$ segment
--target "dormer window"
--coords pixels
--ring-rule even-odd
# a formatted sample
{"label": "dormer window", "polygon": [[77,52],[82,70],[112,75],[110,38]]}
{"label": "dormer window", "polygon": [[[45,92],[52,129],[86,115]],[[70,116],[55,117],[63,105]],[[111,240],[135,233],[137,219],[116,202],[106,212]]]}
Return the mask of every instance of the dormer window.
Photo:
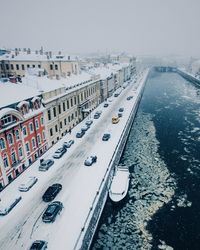
{"label": "dormer window", "polygon": [[20,102],[17,106],[17,107],[21,112],[23,115],[27,114],[29,111],[29,102],[25,101]]}
{"label": "dormer window", "polygon": [[17,118],[14,116],[10,114],[6,115],[1,118],[1,126],[3,127],[8,126],[15,122],[17,122]]}
{"label": "dormer window", "polygon": [[41,98],[37,96],[35,97],[30,101],[33,103],[33,108],[35,109],[39,109],[41,106]]}

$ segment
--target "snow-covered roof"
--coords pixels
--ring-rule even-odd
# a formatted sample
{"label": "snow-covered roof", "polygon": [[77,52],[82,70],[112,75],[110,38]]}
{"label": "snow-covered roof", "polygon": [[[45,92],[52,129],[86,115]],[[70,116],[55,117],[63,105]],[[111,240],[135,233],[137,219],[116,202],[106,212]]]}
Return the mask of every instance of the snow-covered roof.
{"label": "snow-covered roof", "polygon": [[16,84],[8,82],[6,83],[1,83],[0,86],[0,108],[18,102],[41,94],[41,92],[36,88],[31,87],[24,84]]}
{"label": "snow-covered roof", "polygon": [[4,109],[0,110],[0,119],[4,116],[8,114],[12,114],[20,119],[23,119],[23,117],[17,110],[10,108],[2,108]]}
{"label": "snow-covered roof", "polygon": [[24,105],[29,105],[29,102],[25,101],[21,101],[17,106],[19,108],[23,106]]}
{"label": "snow-covered roof", "polygon": [[36,54],[35,52],[31,52],[29,55],[27,52],[19,52],[18,56],[17,54],[16,56],[14,52],[9,54],[4,54],[0,56],[0,60],[20,61],[76,61],[78,60],[77,57],[67,56],[69,55],[53,55],[50,57],[45,54],[43,54],[41,55],[40,53]]}

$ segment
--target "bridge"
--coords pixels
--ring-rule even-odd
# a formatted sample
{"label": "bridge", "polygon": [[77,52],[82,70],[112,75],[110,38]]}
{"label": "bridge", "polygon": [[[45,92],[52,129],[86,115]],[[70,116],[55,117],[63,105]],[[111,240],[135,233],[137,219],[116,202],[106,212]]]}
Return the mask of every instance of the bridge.
{"label": "bridge", "polygon": [[155,71],[160,72],[176,72],[177,70],[177,68],[176,67],[166,66],[155,66],[154,69]]}

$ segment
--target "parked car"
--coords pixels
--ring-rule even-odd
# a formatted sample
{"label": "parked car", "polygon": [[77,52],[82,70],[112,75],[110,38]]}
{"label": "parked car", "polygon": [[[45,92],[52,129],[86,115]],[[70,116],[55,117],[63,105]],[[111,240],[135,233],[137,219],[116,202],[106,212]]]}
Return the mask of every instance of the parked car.
{"label": "parked car", "polygon": [[18,188],[19,190],[20,191],[25,192],[29,190],[38,180],[36,177],[32,176],[28,177],[25,181],[20,184]]}
{"label": "parked car", "polygon": [[58,148],[60,149],[56,150],[53,156],[53,158],[57,159],[62,157],[65,152],[66,154],[67,150],[65,147],[61,147],[63,148]]}
{"label": "parked car", "polygon": [[113,116],[112,119],[112,124],[117,124],[120,120],[118,116]]}
{"label": "parked car", "polygon": [[119,111],[120,112],[124,112],[124,108],[123,107],[119,108],[118,112]]}
{"label": "parked car", "polygon": [[86,166],[90,166],[97,161],[97,156],[91,156],[87,157],[87,158],[84,163]]}
{"label": "parked car", "polygon": [[23,198],[19,195],[12,194],[10,195],[5,198],[1,198],[0,203],[0,215],[5,215],[9,213],[14,207],[14,206]]}
{"label": "parked car", "polygon": [[45,222],[54,222],[56,218],[56,216],[60,213],[63,208],[63,204],[59,201],[55,201],[51,203],[50,203],[46,209],[42,216],[42,221]]}
{"label": "parked car", "polygon": [[106,103],[105,102],[104,107],[108,107],[109,105],[110,104]]}
{"label": "parked car", "polygon": [[63,145],[64,147],[69,148],[70,148],[73,143],[74,145],[74,140],[69,140],[68,142],[64,142]]}
{"label": "parked car", "polygon": [[47,249],[47,247],[48,243],[46,241],[42,240],[37,240],[33,242],[30,248],[30,250],[43,250]]}
{"label": "parked car", "polygon": [[126,100],[131,100],[133,97],[134,96],[130,96],[126,98],[128,99]]}
{"label": "parked car", "polygon": [[98,119],[100,116],[100,114],[95,113],[94,115],[94,119]]}
{"label": "parked car", "polygon": [[42,198],[43,201],[48,202],[53,200],[61,190],[62,189],[62,185],[58,183],[56,183],[52,185],[48,187],[48,188],[43,195]]}
{"label": "parked car", "polygon": [[76,133],[76,138],[81,138],[85,133],[85,131],[80,130],[82,131]]}
{"label": "parked car", "polygon": [[108,102],[112,102],[113,100],[114,99],[110,98],[109,97]]}
{"label": "parked car", "polygon": [[87,120],[85,123],[85,124],[90,126],[93,122],[92,120]]}
{"label": "parked car", "polygon": [[40,162],[39,171],[47,171],[54,163],[54,161],[50,159],[44,160],[45,159],[41,159]]}
{"label": "parked car", "polygon": [[102,138],[103,141],[108,141],[110,139],[111,135],[109,133],[105,133]]}
{"label": "parked car", "polygon": [[102,114],[102,110],[98,110],[97,112],[96,110],[96,114],[102,115],[100,114]]}
{"label": "parked car", "polygon": [[91,126],[85,125],[82,127],[81,126],[81,131],[82,131],[86,132],[89,128]]}
{"label": "parked car", "polygon": [[123,115],[123,113],[121,112],[120,113],[119,111],[118,116],[120,119]]}

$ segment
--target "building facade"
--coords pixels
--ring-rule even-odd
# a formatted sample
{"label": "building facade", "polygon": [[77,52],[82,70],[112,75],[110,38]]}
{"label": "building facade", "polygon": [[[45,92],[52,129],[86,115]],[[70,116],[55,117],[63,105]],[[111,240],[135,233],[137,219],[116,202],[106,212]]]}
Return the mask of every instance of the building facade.
{"label": "building facade", "polygon": [[48,149],[47,141],[45,131],[44,117],[43,113],[44,109],[41,103],[41,98],[38,96],[18,103],[14,103],[8,107],[3,107],[0,111],[0,190],[8,184],[27,168],[33,162]]}

